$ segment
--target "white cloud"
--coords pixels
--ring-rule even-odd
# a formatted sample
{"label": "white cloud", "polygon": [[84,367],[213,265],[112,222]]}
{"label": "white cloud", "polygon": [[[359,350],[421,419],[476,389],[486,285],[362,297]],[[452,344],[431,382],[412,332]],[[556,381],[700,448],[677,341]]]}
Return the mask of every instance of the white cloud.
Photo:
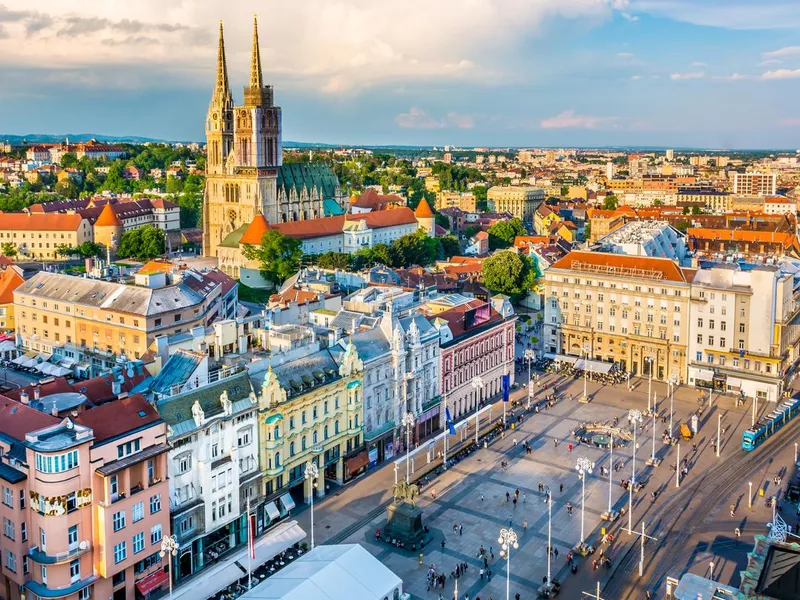
{"label": "white cloud", "polygon": [[573,109],[564,111],[556,116],[544,119],[540,123],[540,129],[596,129],[608,126],[612,126],[620,119],[617,117],[608,117],[581,115],[577,114]]}
{"label": "white cloud", "polygon": [[452,111],[448,113],[444,118],[438,118],[431,115],[426,111],[417,107],[411,107],[408,112],[399,114],[395,117],[395,121],[398,126],[405,129],[415,129],[419,130],[452,128],[459,129],[470,129],[474,128],[478,116],[473,114],[464,114]]}
{"label": "white cloud", "polygon": [[643,76],[639,75],[635,75],[631,76],[631,79],[634,80],[634,81],[643,79]]}
{"label": "white cloud", "polygon": [[[293,2],[261,4],[260,34],[262,59],[268,81],[321,89],[332,94],[351,94],[378,84],[466,79],[499,80],[508,77],[523,56],[518,51],[522,42],[539,34],[548,21],[558,18],[600,23],[628,6],[629,0],[538,0],[534,2],[499,2],[495,0],[469,0],[467,7],[461,0],[384,0],[375,3],[364,0],[308,0]],[[0,65],[41,69],[45,61],[49,68],[87,68],[146,64],[153,71],[169,72],[212,86],[218,20],[224,17],[229,71],[234,85],[245,83],[248,69],[254,4],[253,0],[229,0],[222,4],[212,0],[165,3],[161,0],[105,0],[101,2],[81,0],[0,0]],[[126,19],[119,15],[137,15]],[[505,40],[498,48],[497,39]]]}
{"label": "white cloud", "polygon": [[733,74],[726,76],[715,76],[714,79],[717,80],[729,81],[752,80],[760,78],[756,75],[748,74],[733,73]]}
{"label": "white cloud", "polygon": [[769,58],[773,58],[791,56],[796,56],[800,55],[800,46],[789,46],[791,47],[786,47],[776,50],[768,52],[764,52],[762,56]]}
{"label": "white cloud", "polygon": [[762,76],[765,79],[793,79],[800,78],[800,69],[796,69],[792,70],[788,69],[778,69],[765,72]]}
{"label": "white cloud", "polygon": [[669,75],[672,80],[685,80],[700,79],[705,78],[706,74],[705,72],[689,72],[685,73],[673,73]]}
{"label": "white cloud", "polygon": [[770,59],[772,60],[765,60],[757,64],[758,67],[764,67],[773,65],[782,64],[783,61],[774,59]]}
{"label": "white cloud", "polygon": [[708,67],[708,64],[704,62],[697,61],[690,63],[690,67],[695,68],[703,68]]}
{"label": "white cloud", "polygon": [[639,17],[623,11],[620,13],[622,17],[630,22],[637,22],[639,21]]}
{"label": "white cloud", "polygon": [[633,58],[635,54],[628,52],[619,52],[618,54],[617,52],[617,57],[628,59],[629,58]]}
{"label": "white cloud", "polygon": [[629,10],[640,14],[644,13],[697,25],[739,30],[772,29],[794,28],[800,26],[800,13],[794,0],[629,0]]}

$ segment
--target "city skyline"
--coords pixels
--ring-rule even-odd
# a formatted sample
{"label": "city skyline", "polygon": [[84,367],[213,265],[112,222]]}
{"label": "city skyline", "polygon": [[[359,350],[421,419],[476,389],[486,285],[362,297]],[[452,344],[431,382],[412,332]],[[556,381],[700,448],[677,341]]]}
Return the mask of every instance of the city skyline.
{"label": "city skyline", "polygon": [[207,110],[216,51],[215,36],[219,17],[224,20],[232,90],[238,99],[248,74],[252,12],[259,12],[265,81],[275,86],[276,103],[285,108],[284,137],[294,141],[358,145],[563,146],[663,146],[725,148],[795,148],[800,130],[800,114],[791,100],[800,85],[800,45],[792,29],[800,20],[789,2],[693,2],[686,0],[544,0],[531,6],[476,0],[460,13],[453,2],[368,5],[354,0],[286,6],[232,1],[220,15],[218,6],[195,1],[189,14],[184,7],[165,8],[147,0],[132,3],[141,19],[121,19],[119,2],[83,8],[76,2],[41,2],[34,11],[15,1],[0,0],[0,71],[8,83],[0,93],[4,109],[0,129],[4,134],[90,132],[115,136],[137,135],[162,139],[199,140],[204,136],[197,117]]}

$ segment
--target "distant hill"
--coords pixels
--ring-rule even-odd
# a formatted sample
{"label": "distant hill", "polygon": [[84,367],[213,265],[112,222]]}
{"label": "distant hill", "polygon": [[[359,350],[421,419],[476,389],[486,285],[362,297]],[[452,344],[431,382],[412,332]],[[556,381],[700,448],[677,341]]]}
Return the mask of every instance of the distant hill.
{"label": "distant hill", "polygon": [[112,136],[90,133],[69,133],[60,135],[46,134],[8,135],[0,134],[0,141],[7,142],[15,145],[20,144],[24,141],[31,143],[57,143],[62,142],[67,138],[72,142],[87,141],[91,139],[106,143],[115,142],[132,143],[137,144],[151,142],[162,143],[166,143],[167,140],[135,136]]}

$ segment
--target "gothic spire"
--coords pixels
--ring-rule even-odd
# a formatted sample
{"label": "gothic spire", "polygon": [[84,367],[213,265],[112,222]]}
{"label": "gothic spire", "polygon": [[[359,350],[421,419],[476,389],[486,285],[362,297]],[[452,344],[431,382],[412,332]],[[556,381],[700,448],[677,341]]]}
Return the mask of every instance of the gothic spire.
{"label": "gothic spire", "polygon": [[250,83],[249,87],[254,90],[263,88],[262,73],[258,35],[258,30],[257,17],[254,15],[253,42],[250,78]]}
{"label": "gothic spire", "polygon": [[219,33],[219,40],[216,73],[216,84],[214,94],[214,98],[228,98],[231,96],[229,86],[224,42],[223,25],[220,20]]}

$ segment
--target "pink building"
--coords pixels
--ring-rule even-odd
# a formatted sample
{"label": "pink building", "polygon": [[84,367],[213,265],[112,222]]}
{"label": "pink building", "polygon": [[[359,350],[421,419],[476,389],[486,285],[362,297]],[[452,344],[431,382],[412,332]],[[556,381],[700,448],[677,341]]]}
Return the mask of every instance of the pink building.
{"label": "pink building", "polygon": [[0,596],[9,600],[21,598],[62,598],[76,600],[144,597],[169,583],[159,556],[162,536],[169,535],[169,493],[166,472],[166,424],[144,398],[137,394],[63,419],[43,413],[24,403],[0,397],[0,503],[2,569],[0,573]]}
{"label": "pink building", "polygon": [[[481,403],[486,399],[500,393],[502,389],[502,375],[510,374],[510,383],[514,382],[515,325],[516,316],[505,318],[487,302],[475,299],[436,315],[433,322],[440,332],[442,388],[442,395],[455,421],[475,412],[476,403]],[[472,385],[473,378],[480,376],[484,386],[477,391]]]}

